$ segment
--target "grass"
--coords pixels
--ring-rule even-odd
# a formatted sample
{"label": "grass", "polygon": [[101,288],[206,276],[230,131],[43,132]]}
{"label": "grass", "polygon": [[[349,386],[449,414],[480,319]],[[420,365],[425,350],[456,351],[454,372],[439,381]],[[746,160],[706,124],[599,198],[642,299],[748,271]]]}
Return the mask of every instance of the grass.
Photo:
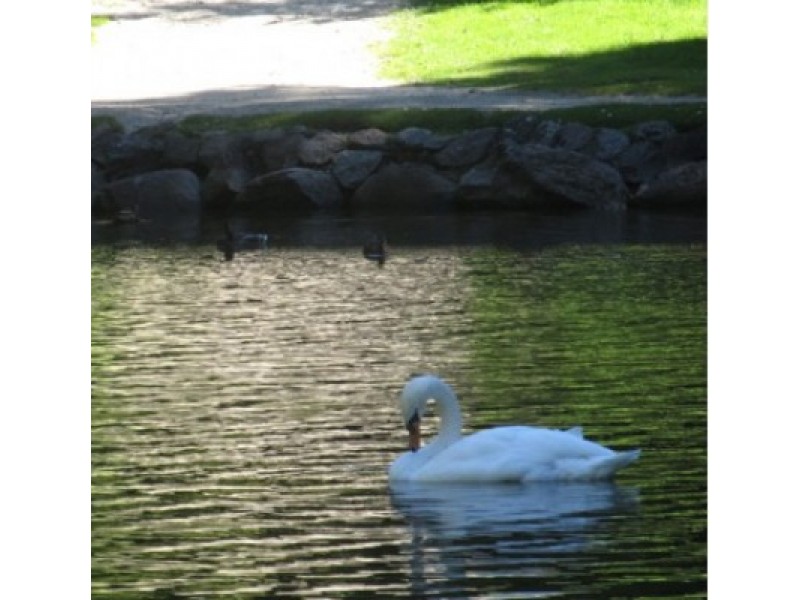
{"label": "grass", "polygon": [[[372,110],[334,110],[311,112],[291,112],[231,117],[196,115],[184,119],[179,126],[184,133],[196,135],[216,130],[239,132],[296,125],[304,125],[314,128],[345,132],[374,127],[390,132],[395,132],[408,127],[423,127],[438,133],[456,133],[465,130],[491,126],[501,126],[515,116],[522,114],[529,115],[532,111],[483,111],[468,109],[376,109]],[[644,121],[660,119],[668,120],[679,130],[690,130],[705,125],[707,121],[707,105],[703,102],[689,104],[665,105],[611,104],[607,105],[548,110],[536,113],[539,117],[566,122],[579,122],[592,126],[612,127],[622,129]]]}
{"label": "grass", "polygon": [[91,18],[91,40],[93,45],[95,42],[95,31],[97,28],[110,22],[110,18],[103,16],[96,16],[92,15]]}
{"label": "grass", "polygon": [[394,16],[393,27],[397,35],[380,50],[384,61],[382,76],[406,83],[547,90],[555,92],[606,95],[623,94],[705,95],[707,71],[707,8],[705,0],[518,0],[470,1],[462,0],[412,0],[412,7]]}

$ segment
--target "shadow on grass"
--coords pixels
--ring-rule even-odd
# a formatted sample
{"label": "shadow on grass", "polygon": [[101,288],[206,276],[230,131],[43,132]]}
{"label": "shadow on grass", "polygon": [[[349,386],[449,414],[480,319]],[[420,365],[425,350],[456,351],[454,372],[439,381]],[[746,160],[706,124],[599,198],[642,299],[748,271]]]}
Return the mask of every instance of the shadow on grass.
{"label": "shadow on grass", "polygon": [[501,87],[512,89],[533,89],[571,93],[604,95],[615,94],[707,95],[707,40],[702,38],[639,45],[578,56],[523,57],[488,63],[479,68],[480,73],[467,73],[437,80],[425,80],[426,85],[453,85],[484,88]]}

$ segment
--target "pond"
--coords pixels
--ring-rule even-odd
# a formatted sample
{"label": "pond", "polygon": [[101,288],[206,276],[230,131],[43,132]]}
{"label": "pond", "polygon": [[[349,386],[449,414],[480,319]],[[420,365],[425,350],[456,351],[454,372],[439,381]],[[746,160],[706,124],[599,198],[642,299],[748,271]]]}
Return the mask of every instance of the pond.
{"label": "pond", "polygon": [[[269,233],[267,249],[238,253],[227,262],[214,245],[225,225],[207,220],[194,235],[178,242],[138,226],[96,225],[92,244],[92,593],[95,598],[517,598],[706,597],[706,222],[703,216],[665,214],[467,215],[258,218],[233,222],[234,229]],[[582,424],[586,437],[616,449],[642,448],[642,457],[610,483],[477,486],[388,486],[387,466],[406,447],[407,435],[396,404],[399,392],[412,373],[435,372],[452,384],[461,401],[467,432],[504,424],[532,424],[561,429]],[[388,239],[388,257],[384,265],[364,258],[362,243],[376,232]],[[436,430],[433,419],[425,421],[425,435]]]}

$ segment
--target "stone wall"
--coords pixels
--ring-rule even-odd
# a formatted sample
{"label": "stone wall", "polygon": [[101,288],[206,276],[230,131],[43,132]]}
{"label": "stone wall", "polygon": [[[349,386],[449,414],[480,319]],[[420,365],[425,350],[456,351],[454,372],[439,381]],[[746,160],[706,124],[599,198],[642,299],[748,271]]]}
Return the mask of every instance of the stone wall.
{"label": "stone wall", "polygon": [[417,127],[393,133],[370,129],[347,133],[315,130],[300,126],[235,133],[217,132],[189,136],[170,123],[125,133],[111,125],[97,125],[92,132],[92,212],[123,219],[181,218],[209,208],[295,211],[381,209],[513,208],[517,209],[564,208],[622,210],[630,206],[705,206],[707,195],[707,130],[678,133],[668,121],[650,121],[622,130],[558,122],[531,115],[514,117],[502,127],[481,128],[452,135],[441,135]]}

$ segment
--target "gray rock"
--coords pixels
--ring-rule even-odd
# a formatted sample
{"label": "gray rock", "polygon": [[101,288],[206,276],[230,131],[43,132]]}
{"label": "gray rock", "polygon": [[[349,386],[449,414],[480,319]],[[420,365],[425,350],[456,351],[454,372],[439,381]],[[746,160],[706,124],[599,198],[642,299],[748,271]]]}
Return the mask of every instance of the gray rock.
{"label": "gray rock", "polygon": [[354,189],[360,185],[368,176],[374,172],[381,162],[383,158],[383,154],[379,151],[375,150],[344,150],[337,155],[333,164],[331,171],[341,186],[347,189]]}
{"label": "gray rock", "polygon": [[541,120],[538,115],[529,114],[525,115],[520,115],[513,118],[506,122],[503,127],[503,134],[509,136],[514,141],[518,143],[525,143],[532,140],[537,127]]}
{"label": "gray rock", "polygon": [[707,201],[707,161],[700,161],[685,164],[669,169],[659,174],[652,180],[642,185],[634,196],[635,203],[642,206],[651,206],[704,205]]}
{"label": "gray rock", "polygon": [[565,123],[557,132],[554,138],[553,145],[559,148],[563,148],[567,150],[578,151],[585,147],[592,139],[594,132],[592,128],[586,125],[578,123]]}
{"label": "gray rock", "polygon": [[622,152],[630,145],[630,140],[627,134],[617,129],[605,128],[600,128],[595,131],[593,139],[587,149],[588,153],[599,160],[608,161],[619,155]]}
{"label": "gray rock", "polygon": [[91,128],[91,160],[101,166],[106,166],[111,160],[110,156],[113,152],[113,149],[119,144],[123,137],[123,130],[115,123],[109,122],[105,122]]}
{"label": "gray rock", "polygon": [[144,128],[122,135],[112,142],[113,136],[109,136],[102,150],[98,152],[96,157],[93,151],[93,156],[98,163],[102,165],[110,179],[117,179],[162,169],[164,165],[163,160],[164,138],[165,133],[172,130],[172,126],[160,125]]}
{"label": "gray rock", "polygon": [[298,166],[300,162],[300,148],[306,140],[305,129],[292,128],[287,130],[281,129],[276,129],[262,135],[261,140],[261,161],[265,172],[271,172]]}
{"label": "gray rock", "polygon": [[103,211],[103,206],[106,182],[106,178],[102,169],[93,161],[91,163],[91,201],[92,211]]}
{"label": "gray rock", "polygon": [[389,139],[389,135],[381,130],[376,128],[369,128],[354,132],[348,135],[348,142],[352,147],[368,149],[380,149],[385,147]]}
{"label": "gray rock", "polygon": [[353,205],[359,207],[428,207],[452,203],[456,187],[454,183],[429,166],[413,163],[386,165],[366,180],[356,191],[352,199]]}
{"label": "gray rock", "polygon": [[170,169],[155,171],[118,180],[106,186],[107,194],[114,212],[132,214],[139,220],[160,220],[185,217],[189,215],[196,216],[201,208],[200,183],[196,175],[187,169]]}
{"label": "gray rock", "polygon": [[398,132],[394,137],[395,143],[404,148],[415,150],[429,150],[434,151],[443,148],[447,141],[447,138],[435,134],[429,130],[415,127],[411,127]]}
{"label": "gray rock", "polygon": [[659,170],[656,165],[658,153],[658,148],[652,143],[648,141],[639,141],[631,144],[615,157],[611,162],[618,170],[628,184],[634,188],[653,177]]}
{"label": "gray rock", "polygon": [[219,207],[228,205],[233,202],[237,194],[243,190],[252,177],[251,173],[240,167],[216,167],[211,169],[203,181],[201,189],[201,197],[204,205],[211,207]]}
{"label": "gray rock", "polygon": [[659,143],[664,141],[675,134],[676,130],[673,125],[666,121],[657,120],[640,123],[631,128],[631,137],[637,141],[647,141]]}
{"label": "gray rock", "polygon": [[281,210],[307,210],[315,208],[329,208],[339,206],[342,202],[342,194],[331,175],[313,169],[294,167],[266,174],[249,181],[243,190],[236,197],[236,204],[257,204],[258,206]]}
{"label": "gray rock", "polygon": [[163,143],[163,160],[165,164],[170,167],[190,167],[198,163],[200,146],[201,141],[199,137],[185,135],[177,131],[170,131],[164,136]]}
{"label": "gray rock", "polygon": [[300,144],[298,150],[298,156],[300,163],[309,166],[322,166],[331,162],[337,152],[343,150],[346,144],[346,136],[326,131],[317,133],[312,138],[303,140]]}
{"label": "gray rock", "polygon": [[443,149],[436,153],[435,162],[439,165],[446,168],[464,167],[473,165],[484,159],[492,143],[496,138],[498,129],[494,128],[482,128],[484,129],[473,130],[457,136],[449,141]]}
{"label": "gray rock", "polygon": [[535,192],[542,192],[553,197],[560,198],[574,204],[594,208],[618,210],[626,207],[629,196],[628,190],[618,171],[609,165],[577,152],[558,149],[550,149],[539,145],[529,144],[524,146],[510,147],[506,153],[509,165],[519,170],[531,184]]}
{"label": "gray rock", "polygon": [[559,122],[551,120],[543,120],[535,127],[531,142],[545,146],[552,147],[555,143],[556,137],[562,125]]}

